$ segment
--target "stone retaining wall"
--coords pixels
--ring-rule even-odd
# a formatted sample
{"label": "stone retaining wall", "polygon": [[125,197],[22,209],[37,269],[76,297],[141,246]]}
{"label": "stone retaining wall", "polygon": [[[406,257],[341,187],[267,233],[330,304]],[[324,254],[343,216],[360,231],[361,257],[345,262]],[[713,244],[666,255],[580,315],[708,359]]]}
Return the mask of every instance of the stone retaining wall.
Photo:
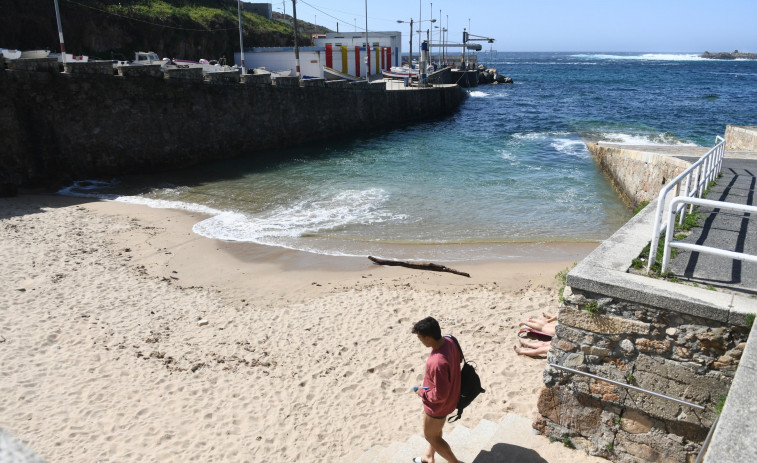
{"label": "stone retaining wall", "polygon": [[547,361],[620,382],[626,383],[706,407],[703,411],[650,395],[547,367],[544,376],[544,386],[537,405],[541,416],[534,426],[544,434],[561,439],[565,436],[592,454],[623,462],[661,461],[686,463],[696,456],[716,416],[714,408],[720,398],[727,394],[743,351],[748,333],[746,327],[583,291],[567,289],[564,307],[560,309],[556,334]]}
{"label": "stone retaining wall", "polygon": [[757,126],[734,126],[728,125],[725,132],[726,150],[737,151],[757,151]]}
{"label": "stone retaining wall", "polygon": [[456,85],[416,91],[390,91],[364,81],[345,84],[335,84],[316,81],[312,86],[302,87],[298,78],[279,78],[271,85],[270,75],[245,75],[243,83],[204,81],[200,68],[171,70],[162,75],[152,66],[138,66],[119,69],[119,74],[60,73],[55,59],[18,65],[15,70],[0,71],[0,129],[3,138],[0,153],[0,176],[6,184],[25,186],[62,186],[76,179],[99,178],[181,168],[210,160],[244,155],[274,157],[277,153],[255,154],[266,150],[337,137],[354,136],[360,133],[427,121],[454,113],[467,94]]}
{"label": "stone retaining wall", "polygon": [[599,164],[602,170],[607,174],[623,201],[631,207],[636,207],[639,203],[655,199],[664,186],[674,178],[689,167],[689,163],[676,158],[659,154],[613,146],[606,146],[593,143],[587,143],[587,148]]}

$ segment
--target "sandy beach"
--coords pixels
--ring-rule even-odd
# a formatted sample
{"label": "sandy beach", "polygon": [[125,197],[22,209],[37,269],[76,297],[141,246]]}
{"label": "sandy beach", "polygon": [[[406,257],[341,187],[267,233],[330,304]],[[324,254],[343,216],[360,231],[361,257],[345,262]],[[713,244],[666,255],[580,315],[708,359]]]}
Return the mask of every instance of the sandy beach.
{"label": "sandy beach", "polygon": [[421,380],[427,351],[410,332],[413,322],[430,315],[440,320],[443,331],[457,335],[468,358],[476,361],[486,390],[466,412],[461,423],[471,427],[483,418],[499,422],[509,411],[533,419],[545,361],[514,355],[519,321],[558,309],[556,274],[589,252],[595,245],[574,245],[575,260],[519,262],[440,263],[471,274],[471,279],[452,274],[373,265],[367,258],[330,257],[262,246],[205,239],[191,232],[200,215],[113,202],[40,195],[0,199],[0,274],[4,288],[0,297],[0,425],[50,462],[143,462],[190,461],[217,462],[352,461],[373,445],[402,441],[421,430],[420,404],[409,388]]}

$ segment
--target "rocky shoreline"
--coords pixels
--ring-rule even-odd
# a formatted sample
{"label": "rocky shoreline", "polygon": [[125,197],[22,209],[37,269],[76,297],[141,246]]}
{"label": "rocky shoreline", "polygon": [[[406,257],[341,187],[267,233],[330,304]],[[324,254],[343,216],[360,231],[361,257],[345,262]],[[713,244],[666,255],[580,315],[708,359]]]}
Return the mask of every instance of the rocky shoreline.
{"label": "rocky shoreline", "polygon": [[725,52],[711,53],[706,51],[699,57],[710,59],[732,60],[737,59],[757,59],[757,54],[751,53],[743,53],[736,50],[732,52]]}

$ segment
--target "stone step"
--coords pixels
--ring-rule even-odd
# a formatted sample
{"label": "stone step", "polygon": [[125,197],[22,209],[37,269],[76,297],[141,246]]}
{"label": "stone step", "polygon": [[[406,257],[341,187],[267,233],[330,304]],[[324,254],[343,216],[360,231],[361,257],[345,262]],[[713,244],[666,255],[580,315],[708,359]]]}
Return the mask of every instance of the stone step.
{"label": "stone step", "polygon": [[[498,424],[484,418],[472,429],[460,424],[456,425],[445,438],[459,459],[465,463],[507,463],[530,462],[557,463],[571,463],[578,460],[601,463],[607,460],[589,457],[583,451],[565,448],[560,442],[550,443],[549,438],[539,435],[533,430],[529,419],[513,414],[509,414]],[[424,438],[419,435],[413,435],[405,442],[394,442],[387,446],[373,446],[360,456],[357,462],[392,463],[409,463],[414,457],[421,456],[426,450],[428,445]],[[444,461],[439,457],[436,461]]]}

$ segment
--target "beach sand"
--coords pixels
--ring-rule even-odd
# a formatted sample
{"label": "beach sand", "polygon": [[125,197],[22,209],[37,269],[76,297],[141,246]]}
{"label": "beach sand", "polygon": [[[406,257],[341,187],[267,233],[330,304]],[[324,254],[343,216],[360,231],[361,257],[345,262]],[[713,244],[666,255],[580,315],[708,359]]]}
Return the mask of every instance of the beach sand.
{"label": "beach sand", "polygon": [[[499,422],[510,411],[533,420],[545,361],[514,355],[519,321],[558,309],[556,274],[586,254],[596,245],[574,245],[575,260],[558,262],[440,263],[470,273],[472,277],[371,264],[367,258],[330,257],[243,243],[220,242],[195,235],[191,228],[200,215],[113,202],[40,195],[0,199],[0,275],[4,288],[0,297],[0,425],[49,462],[280,461],[352,461],[375,444],[387,445],[421,433],[421,404],[410,388],[421,381],[428,351],[410,332],[413,322],[431,315],[460,340],[467,358],[476,362],[486,391],[467,409],[461,423],[472,428],[483,418]],[[595,461],[576,451],[569,461]]]}

